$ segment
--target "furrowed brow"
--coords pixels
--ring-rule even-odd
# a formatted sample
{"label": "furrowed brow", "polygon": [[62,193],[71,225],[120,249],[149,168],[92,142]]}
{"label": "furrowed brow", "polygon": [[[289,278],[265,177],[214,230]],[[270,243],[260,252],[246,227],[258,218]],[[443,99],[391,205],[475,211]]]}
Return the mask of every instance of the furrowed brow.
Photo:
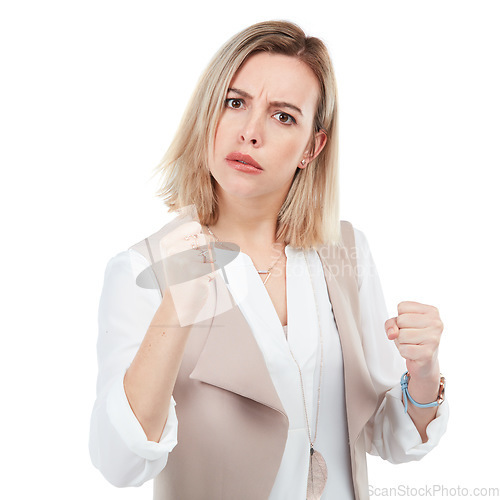
{"label": "furrowed brow", "polygon": [[290,103],[282,101],[274,101],[270,103],[272,104],[270,105],[281,108],[288,108],[295,111],[301,115],[302,116],[303,114],[300,108]]}
{"label": "furrowed brow", "polygon": [[[288,108],[294,111],[303,116],[301,109],[297,106],[293,104],[283,101],[274,101],[269,104],[275,107]],[[247,92],[243,90],[235,88],[229,88],[227,92],[232,92],[238,95],[247,99],[253,99],[253,96]]]}
{"label": "furrowed brow", "polygon": [[228,93],[231,92],[236,93],[236,94],[248,99],[252,99],[253,97],[248,93],[242,90],[235,88],[228,88]]}

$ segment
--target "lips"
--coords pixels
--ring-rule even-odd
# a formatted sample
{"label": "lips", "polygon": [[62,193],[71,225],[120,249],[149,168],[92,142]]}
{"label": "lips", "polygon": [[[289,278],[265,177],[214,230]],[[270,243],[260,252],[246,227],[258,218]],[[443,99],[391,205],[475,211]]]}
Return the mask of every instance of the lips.
{"label": "lips", "polygon": [[257,161],[253,159],[250,155],[243,154],[238,152],[236,152],[229,154],[226,158],[226,160],[231,161],[235,161],[252,166],[260,170],[264,170],[262,168]]}

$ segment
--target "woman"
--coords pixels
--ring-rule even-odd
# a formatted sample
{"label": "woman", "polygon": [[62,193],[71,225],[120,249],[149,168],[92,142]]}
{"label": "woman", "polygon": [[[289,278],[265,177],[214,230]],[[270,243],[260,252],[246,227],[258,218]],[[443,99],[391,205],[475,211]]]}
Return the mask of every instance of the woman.
{"label": "woman", "polygon": [[435,446],[445,430],[448,413],[437,356],[442,326],[436,307],[409,301],[399,303],[397,318],[388,318],[377,274],[364,233],[339,220],[337,160],[338,135],[336,82],[328,53],[321,40],[305,36],[299,27],[286,21],[255,24],[234,36],[218,51],[200,80],[177,133],[159,169],[165,177],[160,192],[170,210],[181,214],[159,231],[111,259],[107,267],[99,311],[99,377],[91,427],[91,459],[109,481],[118,486],[137,486],[155,477],[155,499],[334,499],[368,499],[366,451],[396,463],[419,459]]}

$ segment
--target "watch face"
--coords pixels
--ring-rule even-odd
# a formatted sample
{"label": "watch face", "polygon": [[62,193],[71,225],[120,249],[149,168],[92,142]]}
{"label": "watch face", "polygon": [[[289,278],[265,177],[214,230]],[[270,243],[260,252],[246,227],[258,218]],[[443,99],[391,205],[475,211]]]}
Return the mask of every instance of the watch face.
{"label": "watch face", "polygon": [[440,385],[439,389],[438,398],[437,397],[438,404],[442,404],[445,398],[445,378],[442,376],[440,380]]}

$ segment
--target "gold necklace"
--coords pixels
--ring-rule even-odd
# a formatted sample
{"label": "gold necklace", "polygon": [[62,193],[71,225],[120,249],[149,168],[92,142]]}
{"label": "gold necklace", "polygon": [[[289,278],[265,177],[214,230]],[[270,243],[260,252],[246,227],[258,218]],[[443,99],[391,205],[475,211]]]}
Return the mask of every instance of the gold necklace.
{"label": "gold necklace", "polygon": [[[256,269],[259,275],[266,274],[267,274],[267,276],[264,281],[263,283],[265,286],[268,280],[271,275],[271,271],[280,258],[282,256],[280,255],[279,255],[272,265],[266,270],[260,270]],[[215,239],[220,245],[228,249],[233,250],[224,245],[214,233],[208,225],[206,225],[206,227],[209,232]],[[256,267],[255,264],[254,267]]]}
{"label": "gold necklace", "polygon": [[320,361],[320,369],[317,404],[317,408],[314,440],[311,439],[311,435],[308,418],[302,374],[299,365],[294,356],[289,344],[288,345],[292,357],[298,368],[301,384],[307,428],[310,445],[310,452],[308,478],[306,500],[319,500],[325,488],[328,475],[326,463],[323,457],[318,451],[314,449],[314,444],[317,436],[320,401],[320,391],[322,378],[323,362],[323,341],[317,301],[311,276],[306,252],[302,251],[305,258],[312,289],[314,298],[320,335],[321,356]]}

